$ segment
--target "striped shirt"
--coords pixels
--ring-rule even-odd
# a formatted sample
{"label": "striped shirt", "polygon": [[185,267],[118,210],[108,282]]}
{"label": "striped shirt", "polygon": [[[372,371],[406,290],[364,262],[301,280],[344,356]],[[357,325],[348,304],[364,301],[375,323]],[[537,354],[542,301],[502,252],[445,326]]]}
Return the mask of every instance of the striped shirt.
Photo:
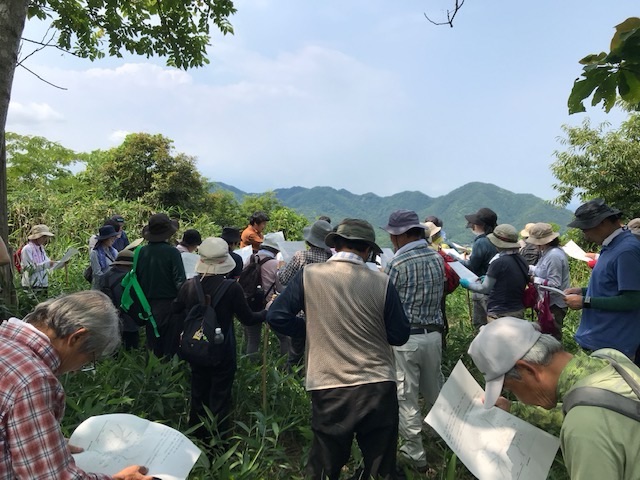
{"label": "striped shirt", "polygon": [[430,249],[425,239],[409,243],[398,250],[392,260],[386,265],[385,270],[398,292],[406,314],[411,326],[419,326],[434,325],[443,326],[443,320],[440,307],[444,286],[444,261],[438,253]]}
{"label": "striped shirt", "polygon": [[94,480],[111,479],[109,475],[87,474],[76,466],[60,427],[60,422],[64,414],[65,402],[64,390],[54,373],[60,366],[60,358],[47,338],[31,326],[12,318],[0,326],[0,478],[7,480],[21,479]]}

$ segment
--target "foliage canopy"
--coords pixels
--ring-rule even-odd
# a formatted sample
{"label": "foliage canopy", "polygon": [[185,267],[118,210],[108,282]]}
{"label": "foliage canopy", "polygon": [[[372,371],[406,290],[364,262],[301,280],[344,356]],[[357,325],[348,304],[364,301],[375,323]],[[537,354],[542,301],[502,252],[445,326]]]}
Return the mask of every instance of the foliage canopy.
{"label": "foliage canopy", "polygon": [[591,54],[581,59],[580,63],[584,65],[581,78],[576,79],[568,100],[569,114],[586,111],[583,102],[593,94],[591,105],[595,106],[602,102],[605,111],[609,112],[616,102],[617,94],[628,104],[640,111],[640,18],[631,17],[615,27],[616,31],[612,39],[609,53]]}
{"label": "foliage canopy", "polygon": [[622,123],[618,130],[607,130],[607,124],[602,124],[593,129],[587,119],[580,127],[562,126],[567,138],[560,141],[568,147],[567,151],[555,153],[556,159],[551,168],[554,175],[559,181],[552,186],[560,193],[554,202],[561,205],[567,205],[575,195],[584,201],[597,197],[603,198],[610,204],[622,210],[629,219],[640,215],[640,129],[640,114],[632,113],[626,121]]}

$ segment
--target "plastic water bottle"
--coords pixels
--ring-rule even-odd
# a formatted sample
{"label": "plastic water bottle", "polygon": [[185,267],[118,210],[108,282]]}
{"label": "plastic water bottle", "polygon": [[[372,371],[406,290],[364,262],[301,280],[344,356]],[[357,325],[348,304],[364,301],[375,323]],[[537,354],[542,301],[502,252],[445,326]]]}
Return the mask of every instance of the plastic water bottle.
{"label": "plastic water bottle", "polygon": [[223,343],[224,339],[224,335],[222,332],[220,327],[216,327],[218,328],[215,328],[214,337],[214,344],[219,344]]}

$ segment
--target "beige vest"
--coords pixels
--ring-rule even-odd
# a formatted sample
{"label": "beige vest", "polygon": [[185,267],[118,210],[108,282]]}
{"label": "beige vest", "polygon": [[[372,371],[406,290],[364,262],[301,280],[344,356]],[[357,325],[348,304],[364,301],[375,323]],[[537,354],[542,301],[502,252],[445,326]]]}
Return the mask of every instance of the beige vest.
{"label": "beige vest", "polygon": [[320,264],[305,265],[303,278],[306,320],[306,390],[318,390],[395,380],[395,367],[393,353],[387,339],[384,321],[384,313],[388,276],[380,272],[372,271],[363,265],[341,260],[336,260]]}

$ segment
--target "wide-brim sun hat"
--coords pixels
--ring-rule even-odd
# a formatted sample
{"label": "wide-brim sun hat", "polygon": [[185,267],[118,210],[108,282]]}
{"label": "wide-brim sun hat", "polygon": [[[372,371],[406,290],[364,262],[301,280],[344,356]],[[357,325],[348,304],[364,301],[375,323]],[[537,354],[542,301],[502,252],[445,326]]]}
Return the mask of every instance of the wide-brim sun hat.
{"label": "wide-brim sun hat", "polygon": [[546,223],[535,223],[529,230],[530,235],[526,238],[526,242],[535,245],[545,245],[549,243],[560,236],[559,232],[554,232],[551,225]]}
{"label": "wide-brim sun hat", "polygon": [[465,219],[467,220],[467,227],[474,225],[481,225],[493,227],[497,226],[497,214],[492,210],[488,208],[484,207],[479,209],[476,213],[465,215]]}
{"label": "wide-brim sun hat", "polygon": [[110,265],[116,265],[129,266],[133,265],[134,253],[131,249],[123,249],[118,253],[115,261]]}
{"label": "wide-brim sun hat", "polygon": [[620,216],[622,212],[605,204],[603,199],[599,198],[588,201],[579,207],[575,212],[573,221],[567,225],[569,227],[584,230],[594,228],[607,218],[614,216]]}
{"label": "wide-brim sun hat", "polygon": [[503,249],[511,249],[520,248],[520,244],[518,242],[518,232],[511,224],[502,224],[495,227],[494,231],[486,236],[495,247]]}
{"label": "wide-brim sun hat", "polygon": [[442,230],[442,227],[437,226],[435,223],[428,221],[423,224],[425,227],[425,232],[428,237],[432,237],[434,236]]}
{"label": "wide-brim sun hat", "polygon": [[531,227],[532,227],[536,224],[534,223],[528,223],[524,226],[526,227],[520,231],[520,236],[526,239],[527,238],[529,237],[530,233],[529,234]]}
{"label": "wide-brim sun hat", "polygon": [[325,238],[325,242],[327,246],[332,248],[335,247],[335,239],[339,237],[350,240],[362,241],[366,243],[372,248],[373,252],[379,255],[382,254],[382,250],[375,242],[375,232],[372,225],[367,221],[360,219],[344,219],[336,228],[336,230],[329,233]]}
{"label": "wide-brim sun hat", "polygon": [[101,227],[100,227],[98,235],[97,234],[96,239],[97,241],[101,241],[110,238],[115,237],[119,234],[118,233],[112,225],[105,225]]}
{"label": "wide-brim sun hat", "polygon": [[48,226],[43,224],[39,224],[33,226],[30,231],[28,238],[28,240],[35,240],[44,236],[52,237],[55,236],[50,230]]}
{"label": "wide-brim sun hat", "polygon": [[159,213],[151,216],[147,225],[143,227],[142,235],[145,240],[152,242],[160,242],[169,239],[179,228],[177,221],[170,219],[165,213]]}
{"label": "wide-brim sun hat", "polygon": [[407,210],[396,210],[389,217],[388,224],[382,228],[389,233],[393,235],[400,235],[413,228],[427,229],[426,225],[420,222],[417,214],[415,211]]}
{"label": "wide-brim sun hat", "polygon": [[303,229],[303,237],[305,241],[314,246],[319,248],[326,249],[328,248],[325,242],[325,238],[332,230],[332,226],[327,222],[323,220],[318,220],[311,225]]}
{"label": "wide-brim sun hat", "polygon": [[512,317],[503,317],[481,327],[478,334],[470,344],[468,352],[476,366],[485,377],[485,391],[484,408],[488,409],[494,406],[503,389],[505,374],[513,368],[518,360],[522,359],[535,344],[541,336],[541,332],[535,328],[532,322]]}
{"label": "wide-brim sun hat", "polygon": [[277,240],[281,237],[275,233],[272,232],[265,235],[263,240],[261,244],[260,243],[260,248],[267,248],[272,249],[280,252],[280,248],[277,242]]}
{"label": "wide-brim sun hat", "polygon": [[195,269],[196,273],[203,274],[226,274],[233,270],[236,265],[235,261],[229,253],[229,247],[226,241],[221,238],[215,237],[209,237],[204,239],[197,249],[200,258],[197,263]]}
{"label": "wide-brim sun hat", "polygon": [[125,248],[125,249],[130,250],[134,250],[145,241],[145,239],[141,237],[140,237],[129,243]]}

